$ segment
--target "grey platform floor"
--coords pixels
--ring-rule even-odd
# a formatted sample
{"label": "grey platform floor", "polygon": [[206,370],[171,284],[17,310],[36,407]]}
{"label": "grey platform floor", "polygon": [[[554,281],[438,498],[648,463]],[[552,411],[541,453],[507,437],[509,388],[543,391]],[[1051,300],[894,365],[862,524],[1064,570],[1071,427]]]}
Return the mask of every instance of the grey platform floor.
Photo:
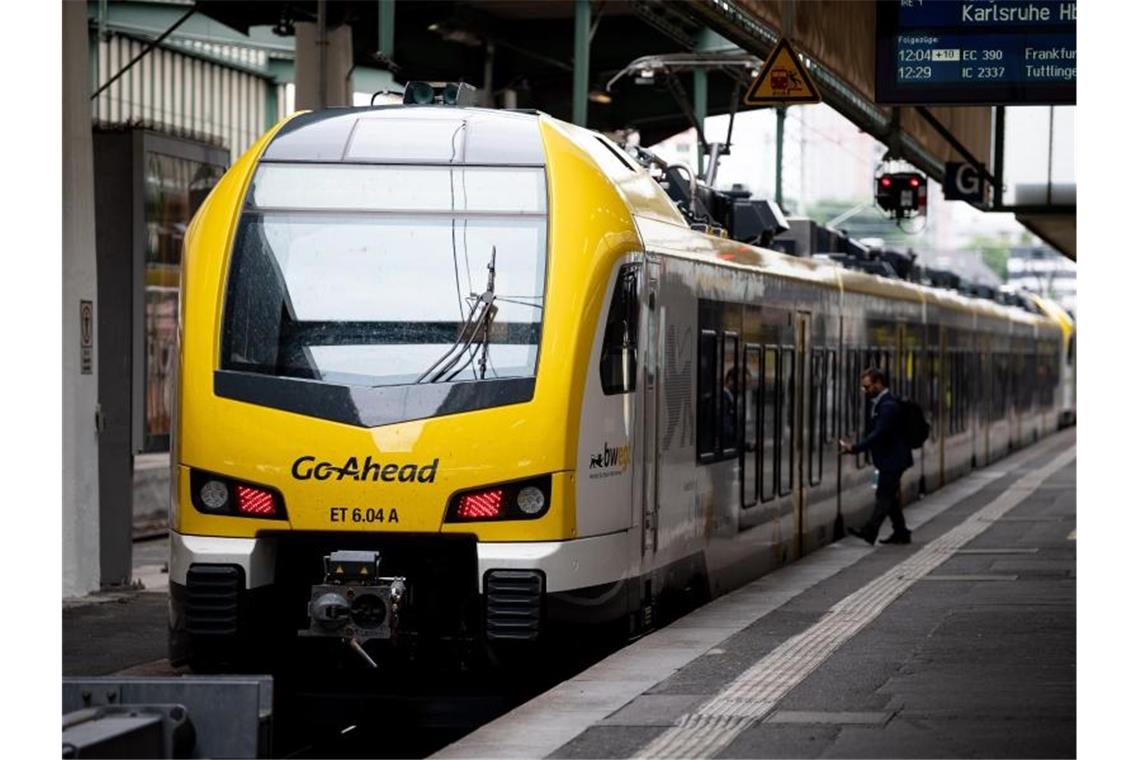
{"label": "grey platform floor", "polygon": [[[1019,503],[906,590],[755,721],[710,753],[673,755],[736,758],[803,757],[1076,757],[1076,603],[1075,458],[1035,486]],[[1065,431],[946,488],[906,511],[921,520],[911,546],[870,546],[850,537],[750,585],[633,644],[582,674],[478,730],[436,755],[445,757],[509,757],[614,758],[635,756],[772,651],[821,619],[833,605],[885,573],[1008,492],[1013,484],[1075,448],[1075,431]]]}
{"label": "grey platform floor", "polygon": [[168,605],[167,580],[168,540],[164,538],[137,542],[132,546],[133,576],[139,588],[104,592],[77,599],[65,600],[62,611],[62,675],[67,676],[98,676],[125,672],[137,675],[169,675],[174,673],[166,660]]}

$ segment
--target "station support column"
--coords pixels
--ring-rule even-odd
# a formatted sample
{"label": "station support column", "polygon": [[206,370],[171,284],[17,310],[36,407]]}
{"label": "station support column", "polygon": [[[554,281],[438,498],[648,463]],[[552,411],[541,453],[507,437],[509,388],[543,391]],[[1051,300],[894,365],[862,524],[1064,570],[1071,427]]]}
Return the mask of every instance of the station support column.
{"label": "station support column", "polygon": [[783,209],[783,163],[784,131],[787,108],[782,106],[776,109],[776,151],[775,174],[775,203]]}
{"label": "station support column", "polygon": [[[693,107],[695,119],[703,131],[708,111],[708,75],[705,69],[695,69],[693,73]],[[698,143],[697,147],[698,173],[701,177],[705,176],[705,157],[702,145]]]}
{"label": "station support column", "polygon": [[589,0],[575,0],[575,26],[573,76],[573,123],[583,127],[587,126],[589,78],[590,26],[590,9]]}
{"label": "station support column", "polygon": [[318,3],[318,22],[295,22],[296,37],[295,42],[295,109],[300,110],[352,105],[352,41],[351,26],[344,24],[329,28],[325,12],[326,4],[323,0]]}
{"label": "station support column", "polygon": [[394,56],[394,32],[395,10],[395,0],[378,0],[378,52],[383,58],[390,59]]}
{"label": "station support column", "polygon": [[98,397],[96,268],[94,175],[93,170],[91,84],[88,23],[86,3],[62,3],[62,324],[62,438],[62,512],[62,592],[64,597],[80,596],[100,588],[100,523],[97,412]]}

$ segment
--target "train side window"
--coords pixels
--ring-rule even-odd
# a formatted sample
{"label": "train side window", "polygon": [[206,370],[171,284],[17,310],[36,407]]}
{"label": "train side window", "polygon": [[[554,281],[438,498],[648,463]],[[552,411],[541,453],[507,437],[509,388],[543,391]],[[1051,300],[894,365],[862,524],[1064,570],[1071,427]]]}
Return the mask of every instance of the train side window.
{"label": "train side window", "polygon": [[858,431],[859,385],[858,375],[862,368],[858,366],[858,350],[849,348],[846,353],[846,367],[844,375],[845,382],[843,400],[844,417],[843,424],[843,434],[849,438],[855,437]]}
{"label": "train side window", "polygon": [[809,485],[815,485],[821,482],[823,441],[825,437],[826,414],[824,393],[826,386],[826,355],[823,349],[816,348],[811,350],[809,369],[808,429],[808,477]]}
{"label": "train side window", "polygon": [[975,369],[973,406],[972,411],[977,417],[978,423],[984,425],[986,418],[988,398],[988,381],[989,375],[992,371],[992,367],[979,340],[973,359],[973,365]]}
{"label": "train side window", "polygon": [[958,385],[960,400],[958,407],[959,421],[958,427],[960,432],[964,432],[967,428],[967,417],[966,412],[968,395],[969,391],[968,386],[968,355],[963,349],[959,354],[959,381]]}
{"label": "train side window", "polygon": [[1004,391],[1004,416],[1008,416],[1009,412],[1012,411],[1015,405],[1015,396],[1013,386],[1015,378],[1016,366],[1015,357],[1014,353],[1010,352],[1005,356]]}
{"label": "train side window", "polygon": [[1007,385],[1006,380],[1008,360],[1005,354],[1002,354],[997,357],[998,368],[997,377],[997,391],[996,395],[998,402],[995,408],[995,418],[999,420],[1003,418],[1006,414],[1007,408],[1006,387]]}
{"label": "train side window", "polygon": [[1004,400],[1002,396],[1003,382],[1003,357],[997,353],[993,353],[991,357],[992,370],[990,384],[991,386],[989,418],[992,421],[1000,420],[1004,411]]}
{"label": "train side window", "polygon": [[638,366],[637,348],[640,305],[638,294],[639,263],[624,264],[619,270],[604,332],[600,368],[602,388],[605,396],[635,391]]}
{"label": "train side window", "polygon": [[954,394],[956,389],[955,366],[955,357],[954,350],[952,349],[946,352],[944,359],[946,365],[942,381],[942,410],[948,435],[954,435],[956,431],[954,415]]}
{"label": "train side window", "polygon": [[913,400],[915,396],[915,353],[911,350],[907,350],[904,355],[903,377],[904,387],[904,395]]}
{"label": "train side window", "polygon": [[932,350],[927,352],[927,362],[929,385],[929,413],[931,426],[930,437],[932,441],[937,440],[940,434],[940,379],[941,365],[938,352]]}
{"label": "train side window", "polygon": [[970,385],[969,356],[968,351],[963,350],[960,356],[960,377],[959,384],[962,400],[960,411],[960,421],[959,426],[961,431],[966,431],[969,426],[968,410],[969,408],[969,399],[971,391]]}
{"label": "train side window", "polygon": [[981,406],[981,419],[987,422],[992,416],[992,408],[996,402],[993,396],[995,386],[994,375],[997,370],[993,355],[988,352],[982,355],[982,372],[980,389],[982,393]]}
{"label": "train side window", "polygon": [[966,424],[965,407],[967,379],[966,374],[966,355],[963,349],[959,349],[957,356],[957,381],[956,392],[957,396],[955,409],[957,420],[957,428],[958,432],[963,432],[966,428]]}
{"label": "train side window", "polygon": [[912,353],[914,360],[914,376],[913,385],[914,399],[924,411],[928,418],[929,416],[926,394],[928,384],[925,377],[926,370],[923,351],[916,351]]}
{"label": "train side window", "polygon": [[1056,383],[1056,357],[1050,354],[1050,346],[1048,342],[1039,342],[1037,350],[1037,369],[1039,393],[1039,406],[1044,407],[1052,406],[1053,401],[1053,393]]}
{"label": "train side window", "polygon": [[808,481],[809,485],[814,485],[818,476],[816,469],[816,452],[819,448],[818,435],[818,428],[819,416],[818,412],[819,366],[819,349],[812,349],[806,358],[807,384],[808,399],[805,407],[806,417],[804,421],[806,429],[806,452]]}
{"label": "train side window", "polygon": [[795,351],[793,347],[781,347],[781,391],[780,430],[780,462],[779,495],[783,496],[791,493],[794,484],[793,449],[794,416],[796,399]]}
{"label": "train side window", "polygon": [[1021,379],[1019,386],[1023,410],[1029,409],[1033,406],[1032,389],[1034,388],[1032,375],[1035,369],[1035,362],[1032,353],[1023,349],[1021,353],[1022,364]]}
{"label": "train side window", "polygon": [[718,351],[718,337],[716,332],[711,330],[701,330],[698,348],[698,420],[697,425],[698,455],[701,461],[710,461],[715,457],[717,428],[716,426],[718,401],[717,397]]}
{"label": "train side window", "polygon": [[1033,391],[1036,386],[1035,380],[1037,372],[1037,358],[1034,350],[1031,349],[1023,351],[1022,357],[1025,363],[1023,370],[1023,378],[1021,388],[1023,392],[1023,405],[1026,410],[1032,409],[1034,405],[1035,400]]}
{"label": "train side window", "polygon": [[738,445],[740,406],[738,402],[741,387],[739,381],[738,360],[738,351],[739,339],[737,333],[727,332],[723,334],[723,346],[719,379],[721,383],[719,390],[720,408],[719,455],[725,458],[737,455]]}
{"label": "train side window", "polygon": [[742,402],[744,406],[744,441],[742,482],[743,492],[742,506],[749,507],[756,505],[759,496],[762,467],[761,431],[763,372],[762,349],[758,344],[746,344],[744,352],[744,365]]}
{"label": "train side window", "polygon": [[961,363],[961,376],[960,385],[962,401],[960,410],[961,416],[960,428],[964,431],[968,430],[970,426],[970,411],[973,401],[973,375],[971,371],[971,352],[965,351],[962,356]]}
{"label": "train side window", "polygon": [[836,349],[827,349],[825,385],[825,408],[827,412],[827,425],[825,441],[829,443],[835,442],[839,433],[839,415],[838,394],[839,378],[837,370],[838,366],[837,353]]}
{"label": "train side window", "polygon": [[947,370],[943,388],[944,400],[943,407],[946,420],[948,434],[953,435],[957,433],[956,416],[955,406],[957,389],[957,379],[956,375],[957,357],[956,351],[952,349],[946,355]]}
{"label": "train side window", "polygon": [[963,425],[964,429],[969,430],[972,423],[972,416],[977,402],[978,390],[978,360],[976,351],[968,347],[965,352],[963,362],[963,412],[964,420]]}
{"label": "train side window", "polygon": [[765,346],[761,368],[762,375],[760,409],[760,469],[761,501],[766,502],[775,498],[777,488],[778,472],[780,392],[779,350],[773,346]]}
{"label": "train side window", "polygon": [[993,359],[995,367],[993,378],[993,384],[994,388],[993,397],[994,402],[991,412],[991,419],[996,420],[1000,420],[1004,411],[1003,386],[1004,359],[1001,355],[995,354]]}
{"label": "train side window", "polygon": [[[856,439],[861,439],[868,434],[869,429],[871,402],[863,392],[861,384],[861,374],[863,370],[873,366],[878,368],[879,352],[866,347],[862,352],[862,359],[853,374],[853,380],[855,384],[853,388],[853,396],[857,418]],[[856,455],[856,468],[862,468],[870,462],[869,450],[860,455]]]}

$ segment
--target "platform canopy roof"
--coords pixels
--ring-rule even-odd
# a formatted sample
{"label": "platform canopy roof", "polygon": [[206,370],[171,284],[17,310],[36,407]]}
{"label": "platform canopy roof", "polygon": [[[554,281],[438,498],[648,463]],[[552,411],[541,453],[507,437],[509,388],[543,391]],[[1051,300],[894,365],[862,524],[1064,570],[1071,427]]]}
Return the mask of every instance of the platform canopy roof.
{"label": "platform canopy roof", "polygon": [[[601,94],[609,80],[639,56],[726,48],[767,57],[781,37],[789,35],[808,58],[825,102],[935,180],[942,181],[945,161],[970,160],[962,151],[991,166],[991,107],[930,107],[924,116],[914,107],[887,108],[874,103],[875,0],[849,0],[841,3],[774,0],[595,0],[591,2],[590,91]],[[494,45],[492,90],[513,89],[519,108],[535,108],[567,120],[572,116],[575,1],[569,0],[400,0],[394,4],[392,49],[381,52],[381,0],[327,0],[326,17],[329,25],[351,24],[354,58],[358,66],[392,68],[397,79],[458,80],[483,85],[488,45]],[[640,85],[630,76],[613,85],[610,102],[589,102],[588,127],[603,130],[638,129],[643,144],[652,144],[691,126],[660,77],[651,85]],[[262,2],[198,0],[197,11],[244,34],[253,26],[278,26],[285,31],[292,22],[317,20],[317,0],[270,0]],[[1075,258],[1075,210],[1074,206],[1018,215],[1020,220],[1071,258]],[[733,79],[714,72],[708,76],[708,116],[729,112],[733,96]],[[684,75],[678,79],[691,99],[694,78]],[[931,116],[959,144],[955,148],[931,121]]]}

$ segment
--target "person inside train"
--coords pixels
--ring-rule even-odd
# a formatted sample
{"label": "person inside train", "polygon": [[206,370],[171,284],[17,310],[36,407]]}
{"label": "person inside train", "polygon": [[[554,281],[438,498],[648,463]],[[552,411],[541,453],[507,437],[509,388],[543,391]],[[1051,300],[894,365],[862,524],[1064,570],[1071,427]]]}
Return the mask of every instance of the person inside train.
{"label": "person inside train", "polygon": [[734,366],[727,371],[724,377],[721,405],[722,419],[721,437],[725,448],[735,448],[737,439],[737,422],[738,418],[737,399],[737,368]]}
{"label": "person inside train", "polygon": [[871,432],[861,440],[853,444],[840,440],[839,445],[844,454],[857,454],[869,450],[874,464],[878,471],[875,506],[870,518],[862,528],[849,528],[847,532],[875,545],[882,522],[889,517],[894,532],[881,543],[908,544],[912,539],[901,510],[900,489],[902,473],[914,464],[910,446],[905,437],[903,414],[899,400],[891,393],[886,374],[880,369],[872,367],[861,372],[860,382],[865,396],[871,400]]}

